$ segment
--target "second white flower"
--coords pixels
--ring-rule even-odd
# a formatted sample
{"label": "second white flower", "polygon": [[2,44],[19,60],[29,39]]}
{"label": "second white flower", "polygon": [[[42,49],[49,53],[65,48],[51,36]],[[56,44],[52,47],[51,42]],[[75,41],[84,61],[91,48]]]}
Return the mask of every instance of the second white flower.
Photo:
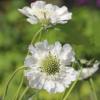
{"label": "second white flower", "polygon": [[75,61],[74,53],[71,46],[69,44],[65,44],[63,47],[60,42],[56,42],[55,44],[51,45],[50,46],[46,40],[45,41],[36,43],[35,46],[31,45],[29,46],[29,50],[30,54],[28,55],[27,56],[25,60],[25,66],[29,68],[29,69],[25,71],[25,75],[29,81],[29,86],[33,88],[36,88],[41,89],[41,88],[45,89],[49,92],[55,92],[53,93],[59,92],[63,92],[72,82],[76,80],[77,76],[77,72],[75,71],[73,67],[71,67],[71,63]]}

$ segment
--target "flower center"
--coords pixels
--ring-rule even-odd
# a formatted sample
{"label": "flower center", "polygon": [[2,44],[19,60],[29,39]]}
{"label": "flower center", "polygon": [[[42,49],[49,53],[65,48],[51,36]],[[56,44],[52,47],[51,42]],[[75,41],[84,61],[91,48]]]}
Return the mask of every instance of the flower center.
{"label": "flower center", "polygon": [[50,19],[49,16],[50,18],[50,13],[45,9],[40,9],[36,8],[38,9],[34,9],[35,14],[38,18],[41,24],[44,26],[48,25],[50,23]]}
{"label": "flower center", "polygon": [[60,66],[59,61],[56,56],[52,56],[50,52],[49,54],[46,58],[45,56],[45,60],[44,58],[41,64],[42,65],[41,70],[43,72],[44,72],[49,75],[53,75],[59,72]]}

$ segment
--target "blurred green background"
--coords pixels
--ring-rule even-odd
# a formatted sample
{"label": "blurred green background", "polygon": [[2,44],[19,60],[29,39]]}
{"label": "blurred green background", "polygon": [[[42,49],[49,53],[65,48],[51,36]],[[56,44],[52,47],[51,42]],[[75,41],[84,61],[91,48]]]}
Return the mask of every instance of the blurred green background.
{"label": "blurred green background", "polygon": [[[0,100],[2,100],[2,95],[3,95],[6,83],[9,78],[9,76],[16,68],[21,66],[22,64],[23,66],[24,59],[26,55],[28,46],[31,40],[33,35],[37,32],[40,27],[40,25],[31,25],[30,23],[26,22],[26,20],[24,16],[18,12],[18,9],[21,8],[26,5],[29,5],[30,1],[31,2],[36,0],[0,0]],[[54,1],[50,0],[46,0],[51,3],[52,2],[59,5],[66,5],[71,9],[69,10],[73,13],[73,17],[71,21],[64,25],[57,25],[56,28],[51,29],[46,32],[42,34],[42,40],[47,39],[50,43],[54,43],[55,41],[59,41],[63,44],[66,43],[70,43],[73,47],[76,53],[79,58],[91,59],[94,58],[98,60],[100,60],[100,12],[99,5],[97,8],[93,1],[97,1],[95,0],[88,0],[92,2],[90,3],[86,3],[80,4],[79,1],[71,0],[56,0]],[[94,100],[92,96],[93,96],[93,93],[89,84],[88,80],[83,80],[85,81],[80,82],[77,84],[69,98],[69,100]],[[23,71],[20,71],[14,78],[9,88],[8,94],[7,95],[6,100],[12,100],[16,93],[16,91],[20,83],[22,76]],[[59,94],[48,94],[45,90],[41,90],[39,94],[38,93],[36,97],[34,94],[33,100],[60,100],[61,97],[63,93]],[[98,71],[93,77],[96,88],[96,92],[99,100],[100,96],[100,71]],[[28,100],[29,96],[35,93],[35,89],[30,89],[27,93],[23,100]],[[26,86],[27,84],[26,78],[21,91],[21,93]]]}

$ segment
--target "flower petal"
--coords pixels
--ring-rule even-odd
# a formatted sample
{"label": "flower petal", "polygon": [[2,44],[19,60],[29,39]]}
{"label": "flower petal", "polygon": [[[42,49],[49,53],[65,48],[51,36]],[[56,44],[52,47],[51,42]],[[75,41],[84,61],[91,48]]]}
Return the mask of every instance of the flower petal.
{"label": "flower petal", "polygon": [[44,89],[45,89],[49,92],[54,92],[55,90],[55,83],[54,82],[50,80],[46,80],[44,85]]}
{"label": "flower petal", "polygon": [[64,60],[72,62],[76,60],[75,59],[74,55],[75,55],[73,51],[71,46],[69,44],[65,44],[62,49],[60,57],[62,61],[63,60]]}
{"label": "flower petal", "polygon": [[67,12],[68,14],[68,8],[65,6],[62,7],[58,9],[57,9],[55,13],[59,16],[60,16],[66,13]]}
{"label": "flower petal", "polygon": [[36,74],[34,79],[29,81],[29,86],[33,88],[35,88],[42,89],[42,88],[44,84],[45,80],[41,75],[42,74]]}
{"label": "flower petal", "polygon": [[29,45],[29,52],[33,54],[36,53],[36,49],[33,45]]}
{"label": "flower petal", "polygon": [[58,58],[60,53],[61,52],[62,46],[60,43],[61,42],[56,42],[54,46],[51,51],[51,52],[53,55],[57,55]]}
{"label": "flower petal", "polygon": [[39,50],[45,51],[49,49],[49,48],[47,40],[42,41],[44,42],[39,42],[35,44],[35,47]]}
{"label": "flower petal", "polygon": [[27,18],[27,21],[32,24],[37,24],[38,23],[38,19],[35,17],[31,17]]}
{"label": "flower petal", "polygon": [[27,7],[21,8],[23,9],[18,9],[20,12],[28,17],[32,16],[33,15],[32,10],[32,9],[26,6]]}
{"label": "flower petal", "polygon": [[56,22],[60,24],[61,23],[62,24],[66,24],[68,21],[67,21],[60,20]]}
{"label": "flower petal", "polygon": [[[91,76],[99,69],[99,65],[100,63],[96,63],[92,66],[94,67],[88,68],[82,68],[82,71],[80,76],[80,80],[85,79]],[[79,72],[80,74],[80,71]]]}
{"label": "flower petal", "polygon": [[63,92],[65,89],[64,85],[58,82],[56,82],[56,86],[55,93],[58,92]]}
{"label": "flower petal", "polygon": [[32,3],[31,4],[31,8],[43,8],[44,7],[46,3],[43,1],[37,1]]}
{"label": "flower petal", "polygon": [[72,13],[67,13],[63,15],[58,19],[61,21],[66,21],[71,19],[72,17]]}
{"label": "flower petal", "polygon": [[53,12],[59,8],[58,6],[50,4],[46,4],[48,5],[45,5],[45,9],[51,12],[53,11]]}
{"label": "flower petal", "polygon": [[24,64],[26,67],[35,67],[33,66],[37,63],[37,59],[33,57],[28,55],[25,59]]}

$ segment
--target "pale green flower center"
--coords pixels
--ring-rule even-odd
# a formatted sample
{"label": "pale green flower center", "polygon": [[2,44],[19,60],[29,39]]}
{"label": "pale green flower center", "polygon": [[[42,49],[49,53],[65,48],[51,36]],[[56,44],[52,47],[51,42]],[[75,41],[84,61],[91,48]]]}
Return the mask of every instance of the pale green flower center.
{"label": "pale green flower center", "polygon": [[33,9],[33,10],[35,14],[39,19],[40,23],[44,26],[48,25],[50,22],[49,16],[52,15],[45,9],[40,9],[36,8],[38,9]]}
{"label": "pale green flower center", "polygon": [[43,72],[44,72],[49,75],[53,75],[59,72],[60,66],[59,61],[56,56],[52,56],[50,53],[46,58],[45,56],[45,60],[44,58],[41,64],[42,65],[41,70]]}

